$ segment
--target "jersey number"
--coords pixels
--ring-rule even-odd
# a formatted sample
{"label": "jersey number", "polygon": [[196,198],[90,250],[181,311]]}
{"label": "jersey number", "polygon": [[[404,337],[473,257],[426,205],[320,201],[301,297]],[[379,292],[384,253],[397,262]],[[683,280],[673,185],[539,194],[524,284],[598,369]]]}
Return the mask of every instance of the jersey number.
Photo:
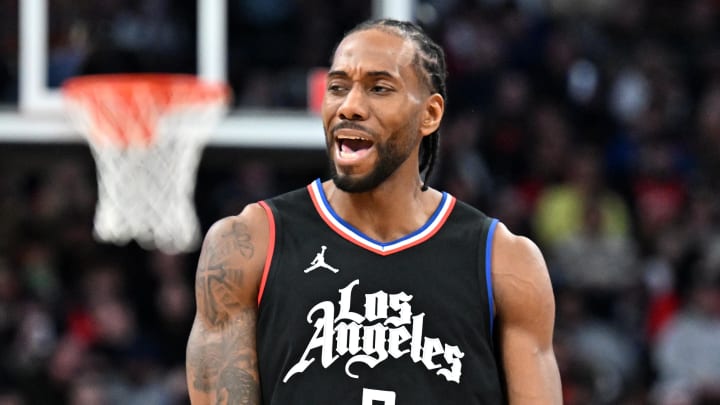
{"label": "jersey number", "polygon": [[371,389],[363,388],[362,405],[395,405],[396,397],[396,393],[392,391],[388,391]]}

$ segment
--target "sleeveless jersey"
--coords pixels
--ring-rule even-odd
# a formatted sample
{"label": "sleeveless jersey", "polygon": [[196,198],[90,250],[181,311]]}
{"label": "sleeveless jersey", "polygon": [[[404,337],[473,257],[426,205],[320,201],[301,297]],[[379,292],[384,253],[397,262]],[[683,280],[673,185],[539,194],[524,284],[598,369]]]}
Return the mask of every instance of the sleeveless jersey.
{"label": "sleeveless jersey", "polygon": [[307,187],[261,202],[271,220],[271,247],[260,287],[257,329],[258,363],[263,403],[274,405],[335,405],[504,404],[502,378],[493,348],[492,316],[493,310],[490,258],[492,238],[497,221],[444,192],[437,210],[422,228],[398,240],[386,243],[376,241],[363,234],[337,215],[329,204],[318,179]]}

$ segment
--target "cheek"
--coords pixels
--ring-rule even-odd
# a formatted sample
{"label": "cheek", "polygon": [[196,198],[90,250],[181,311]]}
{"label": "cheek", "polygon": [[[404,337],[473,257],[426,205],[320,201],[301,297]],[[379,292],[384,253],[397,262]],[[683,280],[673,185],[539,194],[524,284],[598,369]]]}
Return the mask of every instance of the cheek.
{"label": "cheek", "polygon": [[339,103],[337,99],[331,96],[326,94],[323,99],[320,105],[319,112],[321,116],[325,122],[329,121],[336,114]]}
{"label": "cheek", "polygon": [[323,127],[326,138],[330,138],[330,129],[332,124],[332,120],[334,116],[330,111],[323,108],[320,113]]}
{"label": "cheek", "polygon": [[397,143],[406,143],[411,144],[421,137],[419,127],[419,119],[417,115],[412,112],[405,111],[404,114],[396,114],[396,118],[403,118],[393,120],[392,125],[393,131]]}
{"label": "cheek", "polygon": [[333,113],[329,104],[328,106],[328,102],[324,101],[323,102],[320,107],[320,111],[319,112],[322,119],[325,124],[329,121],[333,114]]}

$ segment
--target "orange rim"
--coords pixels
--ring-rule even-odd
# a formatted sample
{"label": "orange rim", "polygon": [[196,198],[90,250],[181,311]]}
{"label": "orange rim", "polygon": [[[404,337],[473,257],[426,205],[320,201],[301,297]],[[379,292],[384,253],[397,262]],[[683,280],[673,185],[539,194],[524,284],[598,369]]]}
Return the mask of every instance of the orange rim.
{"label": "orange rim", "polygon": [[158,119],[175,108],[207,104],[228,103],[230,96],[230,90],[226,84],[205,81],[191,74],[149,74],[109,74],[80,76],[72,78],[63,83],[62,90],[63,96],[70,101],[71,109],[89,114],[90,127],[84,129],[89,136],[126,145],[130,143],[150,144],[155,134],[155,129]]}

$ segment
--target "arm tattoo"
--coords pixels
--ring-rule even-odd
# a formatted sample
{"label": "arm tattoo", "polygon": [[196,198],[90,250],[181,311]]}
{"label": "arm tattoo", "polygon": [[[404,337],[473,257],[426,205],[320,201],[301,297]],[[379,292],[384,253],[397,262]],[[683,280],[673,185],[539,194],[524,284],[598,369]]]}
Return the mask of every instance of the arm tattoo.
{"label": "arm tattoo", "polygon": [[239,251],[245,258],[250,259],[254,253],[254,248],[251,242],[250,234],[247,225],[239,221],[234,221],[232,225],[232,230],[227,234],[223,235],[224,238],[228,238],[229,242],[235,250]]}
{"label": "arm tattoo", "polygon": [[242,284],[243,280],[241,269],[233,268],[229,265],[229,260],[236,251],[246,259],[250,259],[254,253],[254,248],[247,225],[236,220],[232,224],[232,230],[222,235],[220,239],[214,243],[208,245],[204,260],[198,268],[196,280],[196,291],[198,298],[198,308],[205,316],[210,323],[215,326],[220,325],[228,321],[228,314],[236,310],[240,304],[236,292]]}
{"label": "arm tattoo", "polygon": [[194,372],[193,386],[197,390],[208,393],[214,390],[218,403],[229,404],[255,404],[260,395],[259,390],[259,379],[257,375],[257,357],[255,351],[255,339],[254,332],[242,326],[247,324],[255,322],[255,310],[247,309],[239,314],[235,321],[238,324],[221,332],[219,341],[211,342],[199,347],[188,354],[188,365]]}
{"label": "arm tattoo", "polygon": [[257,381],[246,370],[235,367],[224,369],[219,378],[216,396],[219,403],[238,405],[256,404],[256,401],[259,396],[259,387]]}
{"label": "arm tattoo", "polygon": [[238,268],[237,258],[251,259],[254,254],[254,247],[248,226],[238,220],[234,220],[230,230],[211,241],[206,247],[197,272],[196,281],[196,289],[198,312],[203,315],[204,321],[197,320],[192,333],[200,337],[188,352],[188,366],[193,376],[192,385],[196,390],[207,393],[214,392],[217,403],[230,404],[257,404],[260,398],[255,339],[256,307],[247,305],[239,294],[247,281],[243,275],[243,268]]}

